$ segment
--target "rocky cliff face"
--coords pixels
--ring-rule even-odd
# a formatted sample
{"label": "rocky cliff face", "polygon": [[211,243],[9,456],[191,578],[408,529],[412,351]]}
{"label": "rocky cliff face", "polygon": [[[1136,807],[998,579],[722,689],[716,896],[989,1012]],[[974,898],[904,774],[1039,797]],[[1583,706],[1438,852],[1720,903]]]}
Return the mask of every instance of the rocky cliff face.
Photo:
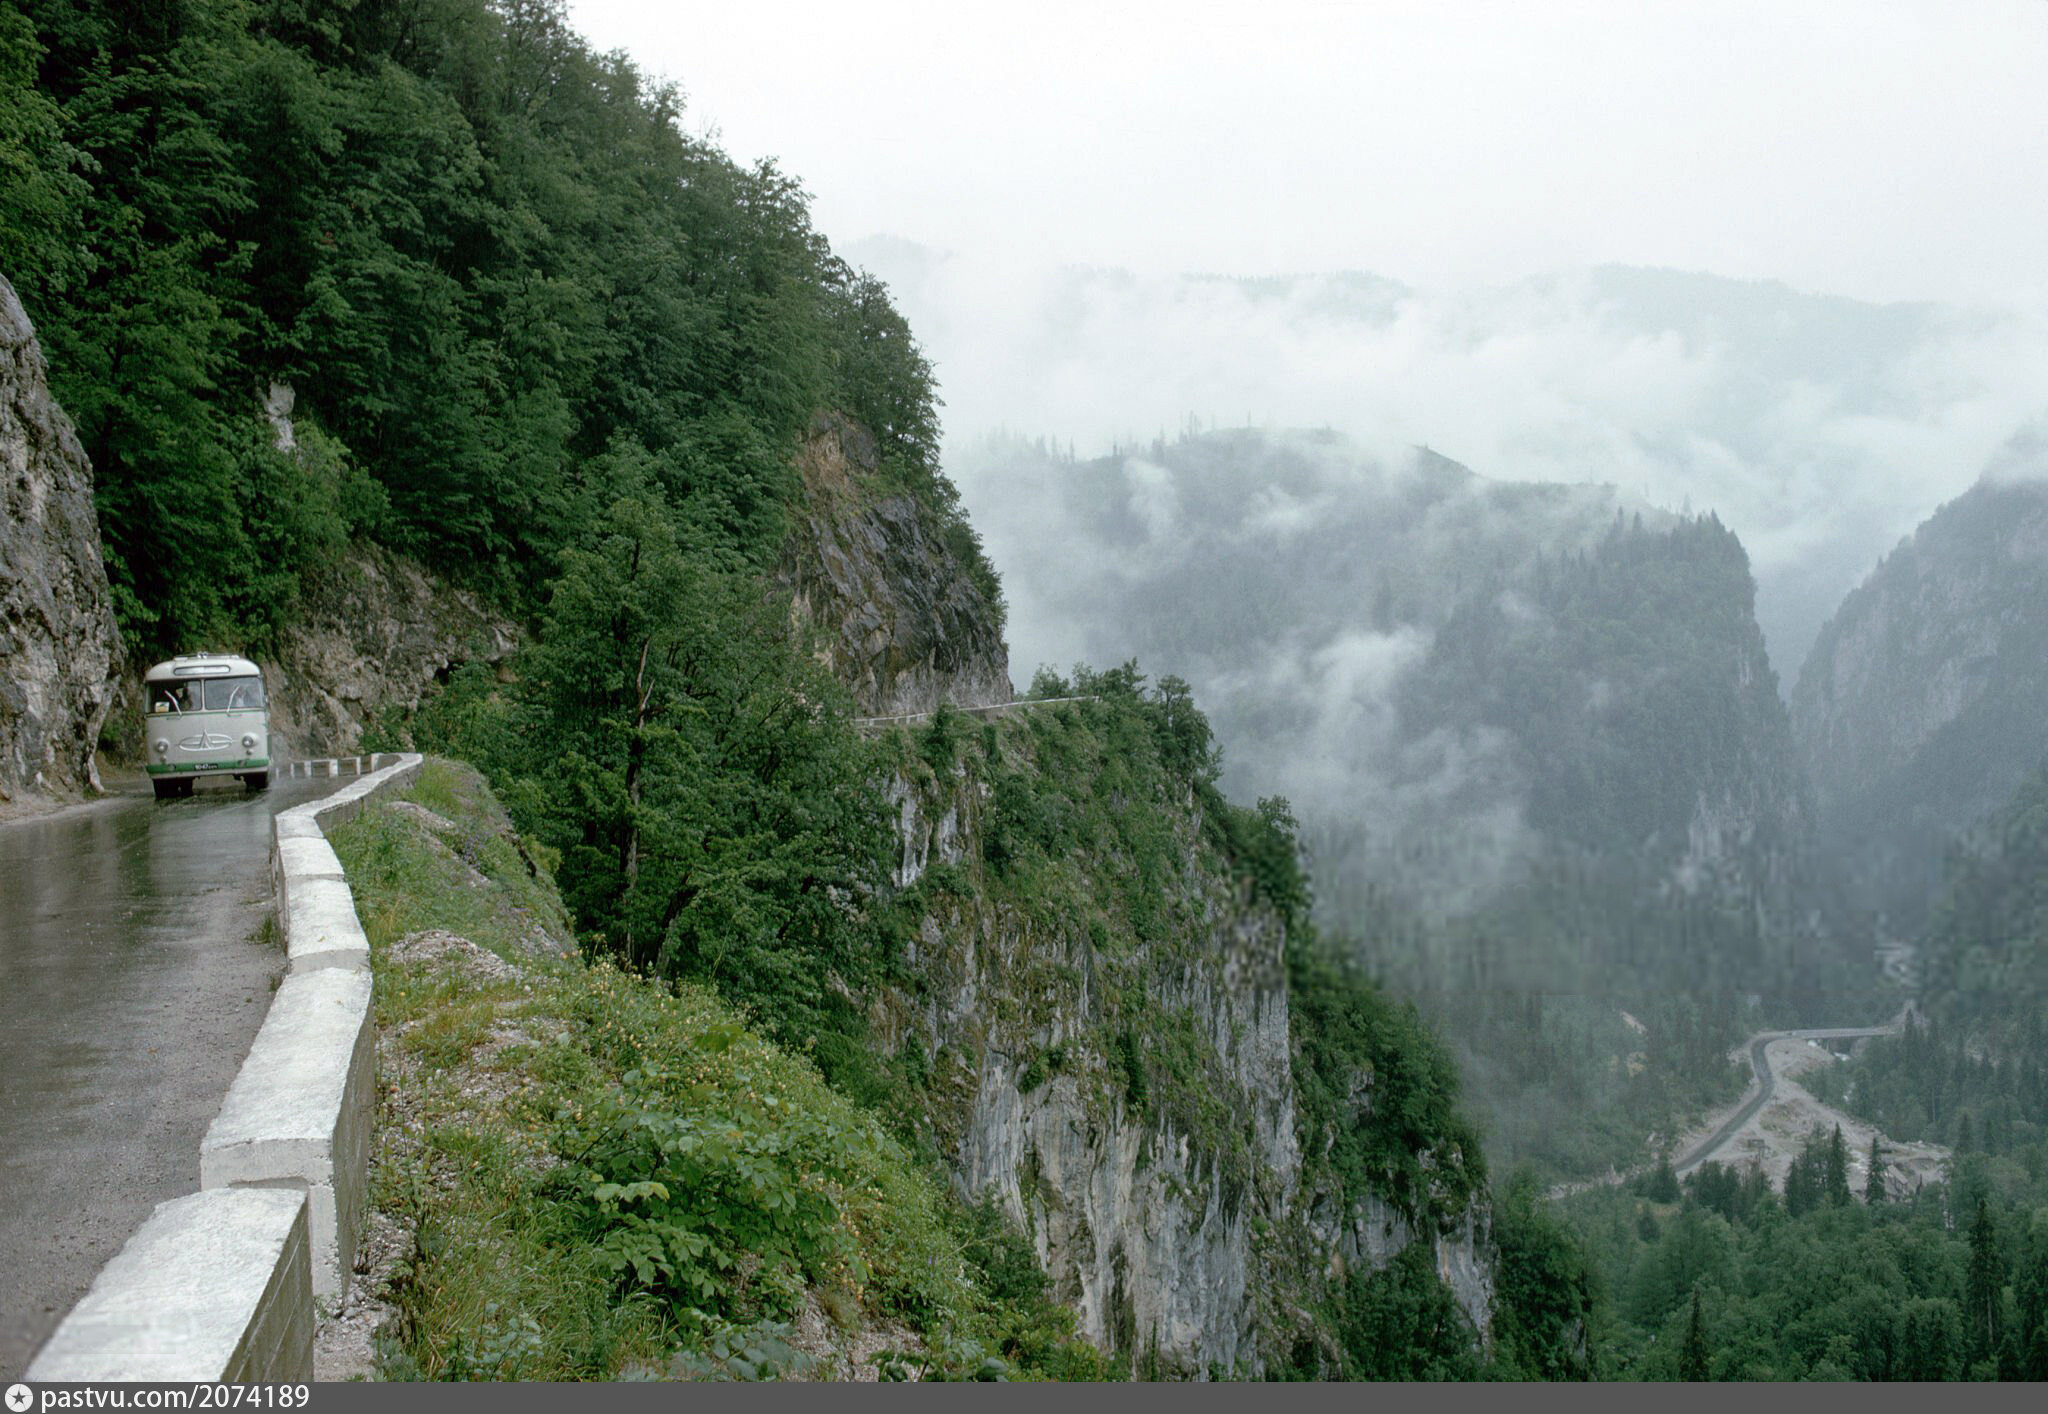
{"label": "rocky cliff face", "polygon": [[336,564],[313,573],[304,586],[297,621],[277,658],[262,663],[271,686],[273,729],[283,734],[294,756],[324,756],[355,752],[365,727],[387,712],[409,713],[452,668],[468,662],[502,663],[518,647],[518,628],[476,596],[443,583],[413,562],[371,544],[355,548]]}
{"label": "rocky cliff face", "polygon": [[[1280,1365],[1313,1368],[1332,1348],[1315,1308],[1349,1271],[1382,1268],[1412,1242],[1430,1243],[1436,1268],[1482,1333],[1491,1323],[1493,1262],[1483,1200],[1414,1211],[1335,1173],[1322,1129],[1304,1157],[1285,919],[1256,889],[1207,809],[1231,809],[1162,763],[1158,709],[1125,683],[1123,693],[888,729],[898,757],[890,788],[899,842],[891,905],[908,921],[902,983],[872,999],[876,1046],[911,1087],[919,1125],[967,1198],[992,1200],[1030,1235],[1055,1297],[1079,1313],[1081,1332],[1139,1374],[1255,1374]],[[1008,701],[1011,695],[999,608],[908,496],[876,496],[874,445],[855,425],[828,416],[816,422],[798,460],[810,501],[779,569],[800,614],[826,631],[826,659],[875,716]],[[1367,1066],[1355,1074],[1351,1126],[1373,1126],[1379,1081]]]}
{"label": "rocky cliff face", "polygon": [[[1439,751],[1420,758],[1434,773],[1419,782],[1452,802],[1437,837],[1477,842],[1431,872],[1378,864],[1395,887],[1432,887],[1474,916],[1519,942],[1489,975],[1508,988],[1666,992],[1696,985],[1764,990],[1820,985],[1816,970],[1835,962],[1809,926],[1813,820],[1784,709],[1753,612],[1754,586],[1740,542],[1711,517],[1654,529],[1618,522],[1593,548],[1546,561],[1461,603],[1447,618],[1400,690],[1400,723],[1410,742],[1467,744],[1468,765]],[[1553,947],[1528,945],[1546,919],[1572,918]],[[1471,898],[1470,880],[1498,879],[1495,895]]]}
{"label": "rocky cliff face", "polygon": [[1751,619],[1748,632],[1732,645],[1733,730],[1696,787],[1681,846],[1676,844],[1666,876],[1668,893],[1710,900],[1730,915],[1751,914],[1763,929],[1793,930],[1812,862],[1813,809],[1808,787],[1795,759],[1788,717],[1760,634]]}
{"label": "rocky cliff face", "polygon": [[825,661],[854,691],[863,713],[880,716],[931,711],[943,698],[960,707],[1007,701],[1012,695],[999,608],[973,579],[912,496],[877,492],[878,455],[873,437],[845,418],[827,414],[815,420],[797,456],[807,502],[777,569],[777,580],[793,593],[795,612],[823,632]]}
{"label": "rocky cliff face", "polygon": [[31,324],[11,285],[0,276],[0,493],[6,505],[0,520],[0,802],[21,793],[66,794],[100,786],[93,756],[110,703],[110,668],[119,645],[92,497],[91,469],[69,421],[48,392],[45,363]]}
{"label": "rocky cliff face", "polygon": [[[1155,1351],[1175,1368],[1232,1367],[1254,1356],[1261,1281],[1251,1224],[1285,1205],[1299,1171],[1289,1070],[1287,996],[1280,923],[1201,867],[1190,867],[1174,884],[1187,924],[1150,943],[1119,936],[1115,918],[1052,914],[1002,894],[983,860],[985,788],[964,772],[956,777],[899,780],[896,790],[904,852],[898,879],[910,886],[933,867],[957,871],[970,888],[936,891],[914,953],[919,992],[893,1008],[885,1036],[918,1049],[936,1069],[934,1121],[940,1146],[970,1196],[992,1195],[1031,1234],[1058,1296],[1081,1313],[1083,1332],[1107,1350]],[[1157,1097],[1130,1077],[1130,1059],[1171,1036],[1186,1043],[1173,1059],[1189,1069],[1158,1088],[1184,1087],[1185,1094]],[[1177,841],[1192,865],[1193,841]]]}
{"label": "rocky cliff face", "polygon": [[[2048,481],[2015,478],[1981,483],[1941,509],[1880,564],[1824,627],[1800,674],[1790,705],[1800,754],[1815,787],[1824,842],[1843,868],[1858,902],[1886,915],[1889,931],[1909,934],[1925,914],[1946,845],[2008,798],[2048,747],[2048,498]],[[2048,454],[2022,447],[2008,457],[2008,471],[2048,474]]]}
{"label": "rocky cliff face", "polygon": [[[1484,1209],[1469,1208],[1446,1226],[1405,1213],[1378,1194],[1346,1191],[1319,1168],[1306,1180],[1296,1110],[1284,924],[1217,857],[1188,803],[1161,812],[1173,865],[1158,907],[1124,908],[1130,859],[1081,847],[1054,872],[1006,881],[993,777],[1033,768],[1035,754],[1087,749],[1086,709],[1065,708],[1063,724],[992,723],[949,770],[907,767],[893,787],[902,851],[895,882],[917,893],[925,913],[908,961],[915,983],[879,1007],[878,1040],[929,1076],[931,1138],[969,1198],[992,1198],[1031,1235],[1056,1297],[1080,1313],[1082,1333],[1144,1374],[1258,1374],[1318,1336],[1309,1309],[1327,1284],[1355,1268],[1379,1269],[1413,1241],[1431,1243],[1436,1267],[1482,1333],[1489,1327],[1493,1290]],[[1361,1075],[1356,1123],[1371,1123],[1373,1077]]]}

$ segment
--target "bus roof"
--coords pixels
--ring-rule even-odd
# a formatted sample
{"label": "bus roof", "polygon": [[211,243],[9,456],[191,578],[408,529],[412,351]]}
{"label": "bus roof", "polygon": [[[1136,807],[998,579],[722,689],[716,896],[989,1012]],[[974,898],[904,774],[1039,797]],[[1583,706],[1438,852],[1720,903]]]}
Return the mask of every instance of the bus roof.
{"label": "bus roof", "polygon": [[143,675],[146,682],[219,676],[261,676],[261,670],[254,661],[235,655],[200,653],[180,656],[154,665]]}

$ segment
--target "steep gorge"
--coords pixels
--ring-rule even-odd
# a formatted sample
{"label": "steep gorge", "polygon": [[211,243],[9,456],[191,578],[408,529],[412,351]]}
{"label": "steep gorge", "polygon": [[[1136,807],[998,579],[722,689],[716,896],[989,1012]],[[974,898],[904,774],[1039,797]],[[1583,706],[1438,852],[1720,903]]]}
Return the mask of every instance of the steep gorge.
{"label": "steep gorge", "polygon": [[[1452,1116],[1433,1153],[1406,1155],[1435,1175],[1405,1190],[1388,1171],[1377,1185],[1332,1160],[1336,1132],[1387,1126],[1397,1079],[1358,1054],[1343,1076],[1343,1113],[1304,1115],[1298,1100],[1301,1043],[1289,954],[1312,945],[1308,922],[1262,885],[1247,845],[1267,823],[1214,792],[1213,749],[1181,687],[1150,692],[1126,669],[1061,685],[1082,701],[1023,706],[993,717],[952,711],[898,733],[890,791],[899,853],[890,883],[910,919],[902,983],[871,999],[875,1046],[915,1099],[921,1134],[968,1199],[992,1199],[1028,1234],[1057,1298],[1079,1312],[1081,1332],[1142,1374],[1217,1375],[1337,1368],[1326,1303],[1351,1273],[1377,1271],[1417,1240],[1479,1333],[1492,1321],[1493,1261],[1477,1144]],[[839,469],[847,428],[811,441],[803,458],[813,497],[785,564],[811,551],[804,538],[833,523],[834,574],[808,578],[803,611],[826,626],[877,622],[872,603],[917,607],[896,617],[893,642],[1001,643],[986,604],[931,617],[933,605],[960,606],[961,569],[942,545],[907,554],[879,539],[843,534],[850,484],[819,485],[821,468]],[[984,649],[954,675],[924,659],[919,697],[878,695],[886,652],[844,653],[841,637],[831,660],[868,710],[985,702],[1003,659]]]}

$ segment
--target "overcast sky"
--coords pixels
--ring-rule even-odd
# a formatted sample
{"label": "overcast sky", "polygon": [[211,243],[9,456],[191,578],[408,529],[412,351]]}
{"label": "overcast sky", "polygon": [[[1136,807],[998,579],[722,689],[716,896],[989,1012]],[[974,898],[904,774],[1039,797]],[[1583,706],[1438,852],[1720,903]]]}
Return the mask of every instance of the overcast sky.
{"label": "overcast sky", "polygon": [[965,5],[887,0],[681,4],[641,0],[571,0],[572,19],[599,49],[621,48],[686,91],[692,128],[715,129],[734,158],[776,157],[813,192],[815,221],[837,245],[881,233],[961,252],[1020,251],[1039,260],[1237,274],[1364,269],[1419,283],[1507,280],[1560,267],[1612,261],[1781,279],[1803,289],[1881,300],[2004,301],[2048,289],[2048,5],[2036,0],[1642,3],[1261,0],[1255,3]]}

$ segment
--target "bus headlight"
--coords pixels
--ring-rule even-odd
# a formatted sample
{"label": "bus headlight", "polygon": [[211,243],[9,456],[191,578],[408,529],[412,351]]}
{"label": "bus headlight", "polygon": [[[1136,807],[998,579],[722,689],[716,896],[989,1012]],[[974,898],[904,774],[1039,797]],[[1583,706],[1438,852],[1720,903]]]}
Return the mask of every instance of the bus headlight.
{"label": "bus headlight", "polygon": [[241,740],[245,753],[253,753],[256,746],[256,737],[252,734],[245,734]]}
{"label": "bus headlight", "polygon": [[167,739],[163,738],[157,738],[153,744],[153,748],[159,756],[167,755],[169,748],[169,743]]}

